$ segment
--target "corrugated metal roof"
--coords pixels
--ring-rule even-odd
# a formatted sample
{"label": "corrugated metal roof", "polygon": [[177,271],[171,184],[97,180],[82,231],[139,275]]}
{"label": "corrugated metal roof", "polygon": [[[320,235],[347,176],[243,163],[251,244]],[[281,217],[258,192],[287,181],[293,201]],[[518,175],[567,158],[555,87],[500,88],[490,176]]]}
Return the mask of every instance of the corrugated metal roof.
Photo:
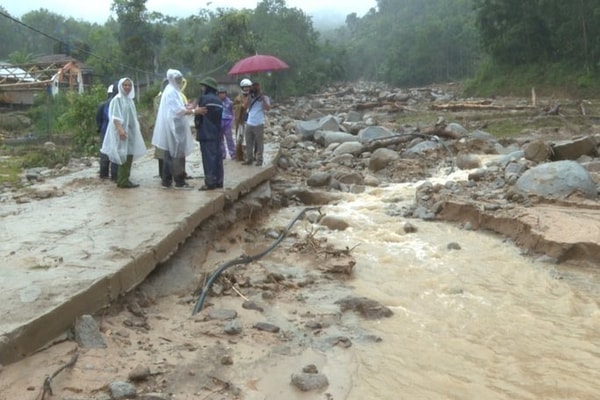
{"label": "corrugated metal roof", "polygon": [[35,82],[38,80],[21,68],[15,67],[10,64],[6,63],[0,63],[0,79],[5,80],[13,80],[17,82]]}

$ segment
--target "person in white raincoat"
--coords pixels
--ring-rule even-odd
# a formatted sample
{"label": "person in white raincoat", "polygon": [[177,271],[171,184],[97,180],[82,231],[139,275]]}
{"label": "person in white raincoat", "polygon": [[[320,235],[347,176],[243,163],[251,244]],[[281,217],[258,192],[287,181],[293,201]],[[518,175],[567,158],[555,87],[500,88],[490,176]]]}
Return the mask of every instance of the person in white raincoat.
{"label": "person in white raincoat", "polygon": [[107,155],[111,161],[119,165],[117,176],[117,186],[120,188],[134,188],[140,185],[130,182],[130,176],[133,159],[145,155],[147,151],[141,131],[138,119],[136,107],[134,102],[135,92],[132,79],[126,78],[121,78],[118,84],[118,94],[114,97],[110,103],[108,112],[109,118],[109,122],[101,150],[101,152]]}
{"label": "person in white raincoat", "polygon": [[180,71],[170,68],[167,72],[168,84],[164,89],[161,96],[153,133],[152,144],[158,148],[164,150],[163,168],[161,175],[163,188],[170,188],[174,180],[176,188],[186,189],[191,187],[185,181],[186,177],[185,168],[185,157],[190,155],[194,149],[194,143],[190,128],[189,116],[195,113],[194,107],[186,105],[181,91],[184,80]]}

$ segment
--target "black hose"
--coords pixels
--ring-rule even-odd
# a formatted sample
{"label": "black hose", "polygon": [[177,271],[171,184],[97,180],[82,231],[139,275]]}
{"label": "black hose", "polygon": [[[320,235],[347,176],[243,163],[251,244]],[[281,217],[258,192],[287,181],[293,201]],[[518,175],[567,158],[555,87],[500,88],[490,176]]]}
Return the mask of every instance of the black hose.
{"label": "black hose", "polygon": [[209,277],[194,307],[192,314],[193,315],[197,314],[202,308],[206,297],[213,283],[220,275],[223,272],[227,269],[233,266],[243,264],[247,264],[253,261],[261,258],[273,250],[283,239],[297,221],[304,216],[306,212],[320,209],[320,207],[309,207],[302,210],[288,225],[275,241],[267,248],[263,251],[255,255],[251,256],[244,255],[224,263]]}

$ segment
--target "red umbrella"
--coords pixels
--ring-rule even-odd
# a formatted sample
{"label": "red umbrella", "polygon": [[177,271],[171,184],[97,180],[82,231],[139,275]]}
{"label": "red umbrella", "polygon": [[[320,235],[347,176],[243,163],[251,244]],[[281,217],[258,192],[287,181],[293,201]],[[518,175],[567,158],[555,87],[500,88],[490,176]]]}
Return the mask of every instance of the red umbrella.
{"label": "red umbrella", "polygon": [[257,54],[240,60],[234,65],[228,73],[230,75],[249,74],[261,72],[266,72],[280,70],[290,68],[284,61],[274,56],[268,55],[261,55]]}

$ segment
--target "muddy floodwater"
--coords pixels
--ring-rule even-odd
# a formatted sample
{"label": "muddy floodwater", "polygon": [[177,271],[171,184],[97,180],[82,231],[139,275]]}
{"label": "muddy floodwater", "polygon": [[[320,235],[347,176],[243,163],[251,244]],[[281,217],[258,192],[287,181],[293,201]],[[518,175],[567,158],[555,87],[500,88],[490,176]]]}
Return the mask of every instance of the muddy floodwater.
{"label": "muddy floodwater", "polygon": [[[58,399],[91,400],[107,399],[107,384],[126,379],[129,373],[140,366],[150,369],[148,380],[137,384],[138,393],[160,392],[160,399],[235,399],[256,400],[473,399],[484,400],[509,399],[600,399],[600,314],[597,301],[600,290],[600,276],[593,270],[545,261],[515,246],[510,240],[485,231],[469,230],[463,226],[403,217],[413,202],[420,182],[369,187],[361,194],[344,193],[340,200],[320,208],[322,213],[348,223],[346,230],[330,230],[307,217],[295,224],[283,242],[265,257],[245,267],[235,267],[228,279],[237,279],[240,292],[210,293],[204,309],[197,316],[190,316],[204,274],[210,273],[225,261],[262,251],[303,209],[300,205],[273,211],[258,220],[238,220],[230,230],[216,234],[200,229],[168,260],[162,264],[142,285],[113,308],[95,315],[108,347],[100,349],[81,349],[71,340],[58,340],[56,344],[25,359],[0,369],[0,400],[32,399],[39,395],[44,378],[63,366],[75,351],[80,351],[78,363],[52,380],[53,389]],[[330,258],[319,265],[308,255],[292,250],[308,236],[325,241],[337,249],[350,249],[355,263],[350,276],[338,277],[321,273],[320,268],[335,262]],[[335,301],[350,295],[372,299],[392,309],[392,317],[367,321],[353,312],[341,312]],[[308,365],[313,365],[328,378],[328,387],[303,393],[290,384],[290,376]],[[214,310],[235,310],[242,332],[232,337],[222,330],[227,322],[206,318]],[[282,328],[278,334],[258,332],[253,325],[264,321]],[[461,171],[431,181],[465,180],[467,171]],[[242,308],[243,299],[254,301],[264,309],[259,312]],[[317,321],[328,321],[315,329],[306,326]],[[276,284],[268,281],[272,273],[281,277]],[[332,346],[330,338],[344,338]],[[230,281],[220,281],[222,291]]]}
{"label": "muddy floodwater", "polygon": [[[325,208],[325,212],[343,218],[351,227],[344,231],[326,231],[327,239],[339,247],[351,247],[357,262],[350,283],[357,294],[379,301],[394,310],[394,317],[380,320],[361,322],[362,327],[384,339],[379,343],[365,346],[358,344],[351,348],[352,356],[348,366],[352,381],[346,399],[596,399],[600,397],[600,314],[598,304],[600,281],[597,272],[561,265],[548,264],[523,255],[521,250],[503,238],[483,232],[471,231],[443,223],[409,220],[418,230],[414,233],[405,233],[404,224],[408,221],[398,215],[401,208],[413,201],[415,185],[403,184],[374,189]],[[292,214],[283,210],[275,219],[290,218]]]}

